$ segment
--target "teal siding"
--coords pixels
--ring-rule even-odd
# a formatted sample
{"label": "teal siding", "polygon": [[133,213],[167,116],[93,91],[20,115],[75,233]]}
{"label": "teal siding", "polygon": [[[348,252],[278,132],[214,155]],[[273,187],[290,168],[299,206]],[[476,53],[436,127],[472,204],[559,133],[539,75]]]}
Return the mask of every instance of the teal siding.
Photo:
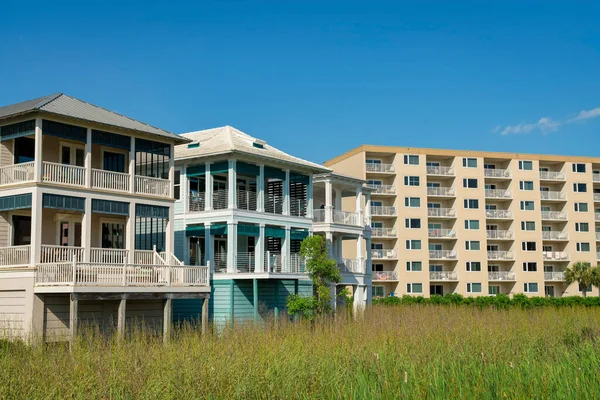
{"label": "teal siding", "polygon": [[174,225],[174,253],[177,258],[182,261],[185,259],[185,254],[187,245],[187,241],[185,235],[184,224],[184,220],[175,220]]}

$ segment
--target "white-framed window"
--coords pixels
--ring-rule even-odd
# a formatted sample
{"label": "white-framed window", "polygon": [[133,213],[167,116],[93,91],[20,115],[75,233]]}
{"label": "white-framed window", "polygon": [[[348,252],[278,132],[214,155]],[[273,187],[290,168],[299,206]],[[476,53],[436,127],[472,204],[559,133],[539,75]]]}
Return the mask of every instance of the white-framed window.
{"label": "white-framed window", "polygon": [[521,221],[521,230],[524,231],[535,231],[535,221]]}
{"label": "white-framed window", "polygon": [[181,199],[181,171],[177,168],[174,172],[174,197],[177,201]]}
{"label": "white-framed window", "polygon": [[519,186],[521,191],[530,191],[534,190],[534,182],[532,181],[520,181]]}
{"label": "white-framed window", "polygon": [[536,272],[537,270],[537,262],[523,262],[522,266],[524,272]]}
{"label": "white-framed window", "polygon": [[375,298],[380,297],[384,297],[385,295],[385,290],[384,286],[372,286],[372,297]]}
{"label": "white-framed window", "polygon": [[492,296],[494,296],[500,294],[500,286],[496,285],[492,285],[488,286],[488,294]]}
{"label": "white-framed window", "polygon": [[415,208],[419,208],[421,203],[419,197],[405,197],[405,207]]}
{"label": "white-framed window", "polygon": [[479,230],[480,228],[480,224],[479,220],[465,220],[465,229],[468,230]]}
{"label": "white-framed window", "polygon": [[538,283],[524,283],[524,292],[527,293],[537,293],[538,291]]}
{"label": "white-framed window", "polygon": [[466,284],[467,286],[467,293],[481,293],[482,291],[482,284],[480,283],[471,283],[471,282]]}
{"label": "white-framed window", "polygon": [[574,163],[573,162],[572,167],[573,172],[578,173],[585,173],[586,171],[586,164],[582,163]]}
{"label": "white-framed window", "polygon": [[463,181],[463,187],[466,188],[478,188],[478,180],[475,178],[464,178]]}
{"label": "white-framed window", "polygon": [[587,184],[585,183],[574,183],[573,186],[573,191],[576,192],[583,193],[587,192]]}
{"label": "white-framed window", "polygon": [[576,232],[589,232],[589,223],[585,222],[578,222],[576,223],[575,224],[575,228]]}
{"label": "white-framed window", "polygon": [[422,262],[420,261],[407,261],[406,264],[406,270],[412,272],[421,272],[422,270]]}
{"label": "white-framed window", "polygon": [[479,207],[479,200],[477,199],[464,199],[464,208],[467,209],[478,209]]}
{"label": "white-framed window", "polygon": [[477,168],[477,159],[475,158],[463,158],[462,163],[464,168]]}
{"label": "white-framed window", "polygon": [[419,156],[417,155],[404,155],[404,164],[407,165],[419,165]]}
{"label": "white-framed window", "polygon": [[407,186],[420,186],[420,177],[418,176],[405,176],[404,179],[404,185]]}
{"label": "white-framed window", "polygon": [[469,272],[481,272],[481,262],[466,262],[466,271]]}
{"label": "white-framed window", "polygon": [[366,159],[366,164],[378,164],[376,165],[382,164],[382,161],[379,159]]}
{"label": "white-framed window", "polygon": [[430,264],[429,267],[429,271],[432,272],[442,272],[443,270],[443,266],[441,265],[434,265]]}
{"label": "white-framed window", "polygon": [[69,165],[78,166],[82,167],[85,166],[85,146],[82,144],[67,142],[60,141],[60,163],[64,165]]}
{"label": "white-framed window", "polygon": [[423,293],[423,284],[421,283],[407,283],[407,293],[415,294],[419,294]]}
{"label": "white-framed window", "polygon": [[478,251],[481,249],[480,242],[481,241],[465,241],[465,249],[471,251]]}
{"label": "white-framed window", "polygon": [[382,180],[369,179],[368,181],[367,179],[367,185],[372,186],[380,186],[384,183],[383,182]]}
{"label": "white-framed window", "polygon": [[536,251],[537,246],[536,242],[529,241],[525,241],[523,242],[522,243],[522,251]]}
{"label": "white-framed window", "polygon": [[519,170],[533,170],[533,162],[531,161],[519,161],[518,166],[519,166]]}
{"label": "white-framed window", "polygon": [[535,208],[535,202],[533,201],[520,201],[520,209],[524,211],[533,211]]}
{"label": "white-framed window", "polygon": [[577,243],[576,244],[576,248],[577,252],[590,252],[590,243],[586,242],[579,242]]}
{"label": "white-framed window", "polygon": [[405,228],[410,229],[417,229],[421,228],[421,220],[418,218],[406,218],[405,221]]}
{"label": "white-framed window", "polygon": [[421,240],[406,240],[405,244],[407,250],[421,250],[422,248]]}
{"label": "white-framed window", "polygon": [[574,203],[574,210],[577,212],[588,212],[588,203],[582,202],[576,202],[578,203]]}

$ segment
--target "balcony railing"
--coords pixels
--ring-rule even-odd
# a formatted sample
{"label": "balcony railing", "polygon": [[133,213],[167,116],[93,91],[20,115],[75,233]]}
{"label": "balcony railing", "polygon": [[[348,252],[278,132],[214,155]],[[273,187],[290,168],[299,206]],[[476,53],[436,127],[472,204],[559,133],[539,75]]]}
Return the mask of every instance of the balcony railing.
{"label": "balcony railing", "polygon": [[43,161],[42,181],[46,182],[60,184],[64,185],[84,187],[86,183],[86,171],[85,167],[75,166]]}
{"label": "balcony railing", "polygon": [[456,251],[452,250],[429,250],[429,259],[438,260],[455,260],[457,259],[457,255]]}
{"label": "balcony railing", "polygon": [[540,180],[560,181],[564,181],[565,179],[565,173],[561,172],[547,171],[540,171]]}
{"label": "balcony railing", "polygon": [[0,185],[9,185],[33,181],[35,179],[34,174],[34,162],[22,163],[0,167]]}
{"label": "balcony railing", "polygon": [[431,282],[432,281],[457,281],[459,280],[458,275],[458,273],[453,271],[441,271],[433,272],[433,271],[429,273]]}
{"label": "balcony railing", "polygon": [[164,197],[170,197],[170,180],[164,179],[159,178],[136,175],[135,178],[135,192],[139,194],[155,196]]}
{"label": "balcony railing", "polygon": [[337,263],[342,273],[352,273],[365,274],[365,264],[363,260],[357,259],[343,259]]}
{"label": "balcony railing", "polygon": [[593,182],[598,183],[600,183],[600,173],[593,172],[595,173],[592,174],[593,180]]}
{"label": "balcony railing", "polygon": [[547,281],[564,281],[565,279],[565,273],[563,272],[544,272],[544,280]]}
{"label": "balcony railing", "polygon": [[130,190],[130,175],[126,173],[115,172],[106,170],[92,169],[92,187],[98,189],[108,190],[112,191],[129,192]]}
{"label": "balcony railing", "polygon": [[542,235],[543,240],[568,240],[568,232],[554,231],[544,231],[543,230]]}
{"label": "balcony railing", "polygon": [[[228,207],[228,193],[229,193],[228,189],[217,189],[219,190],[214,190],[212,194],[213,200],[213,208],[214,210],[223,209],[227,209]],[[281,205],[282,203],[283,205],[283,199],[282,201]]]}
{"label": "balcony railing", "polygon": [[374,216],[395,216],[396,214],[396,208],[393,206],[371,206],[371,215]]}
{"label": "balcony railing", "polygon": [[273,195],[269,196],[265,192],[265,212],[273,214],[283,214],[283,208],[284,198],[283,196]]}
{"label": "balcony railing", "polygon": [[486,210],[486,217],[489,219],[511,219],[513,218],[513,214],[511,210]]}
{"label": "balcony railing", "polygon": [[398,277],[396,272],[394,271],[373,271],[372,274],[372,281],[378,281],[376,282],[387,281],[398,281]]}
{"label": "balcony railing", "polygon": [[594,214],[595,218],[595,221],[600,221],[600,214],[599,212],[595,212]]}
{"label": "balcony railing", "polygon": [[396,237],[396,229],[394,228],[372,228],[372,237]]}
{"label": "balcony railing", "polygon": [[393,249],[374,249],[372,250],[371,251],[372,259],[395,259],[396,257],[396,251]]}
{"label": "balcony railing", "polygon": [[452,229],[428,229],[428,237],[431,238],[447,238],[452,239],[456,238],[456,231]]}
{"label": "balcony railing", "polygon": [[428,208],[428,216],[430,217],[447,218],[455,218],[456,216],[456,210],[452,208]]}
{"label": "balcony railing", "polygon": [[195,212],[204,211],[205,209],[205,193],[203,192],[192,192],[188,197],[188,203],[189,211],[191,212]]}
{"label": "balcony railing", "polygon": [[307,208],[307,200],[306,198],[290,196],[289,199],[290,204],[289,205],[290,210],[289,211],[291,216],[303,217],[306,216]]}
{"label": "balcony railing", "polygon": [[488,178],[510,178],[511,174],[510,170],[506,169],[497,169],[485,168],[484,171],[484,176]]}
{"label": "balcony railing", "polygon": [[455,170],[453,167],[437,166],[427,166],[427,170],[426,171],[427,175],[448,176],[454,176],[455,174]]}
{"label": "balcony railing", "polygon": [[487,239],[498,240],[513,240],[514,238],[514,232],[509,230],[489,230],[485,233],[487,234]]}
{"label": "balcony railing", "polygon": [[337,210],[333,210],[333,222],[339,224],[349,225],[356,226],[361,226],[362,221],[360,219],[358,213],[354,212],[350,212]]}
{"label": "balcony railing", "polygon": [[544,220],[557,220],[561,221],[563,220],[567,220],[567,214],[566,212],[556,211],[542,211],[542,214],[541,219]]}
{"label": "balcony railing", "polygon": [[495,272],[488,272],[488,280],[491,281],[514,281],[516,280],[516,276],[515,272],[509,271],[497,271]]}
{"label": "balcony railing", "polygon": [[596,240],[599,241],[600,241],[600,232],[596,232]]}
{"label": "balcony railing", "polygon": [[134,264],[151,265],[165,265],[166,263],[162,260],[157,252],[152,250],[134,250]]}
{"label": "balcony railing", "polygon": [[370,184],[372,185],[367,185],[367,187],[374,189],[374,194],[394,194],[396,193],[396,189],[394,185],[376,185]]}
{"label": "balcony railing", "polygon": [[485,192],[485,197],[488,198],[506,199],[510,199],[512,196],[511,197],[511,192],[509,190],[497,189],[486,189]]}
{"label": "balcony railing", "polygon": [[84,248],[80,247],[63,246],[53,245],[41,245],[41,263],[57,263],[66,262],[79,261],[83,260]]}
{"label": "balcony railing", "polygon": [[451,197],[455,196],[455,189],[451,187],[428,187],[427,190],[427,194],[428,196],[439,197],[441,196],[446,197]]}
{"label": "balcony railing", "polygon": [[31,245],[22,245],[20,246],[14,246],[4,247],[0,248],[0,266],[24,266],[30,264]]}
{"label": "balcony railing", "polygon": [[594,201],[596,202],[600,202],[600,193],[594,193]]}
{"label": "balcony railing", "polygon": [[542,252],[543,258],[544,260],[555,261],[569,261],[570,257],[568,252],[543,251],[545,252]]}
{"label": "balcony railing", "polygon": [[388,164],[384,163],[378,164],[371,163],[367,163],[366,166],[366,172],[385,173],[391,173],[395,172],[395,168],[393,164]]}
{"label": "balcony railing", "polygon": [[557,191],[540,191],[541,199],[542,200],[562,201],[566,200],[566,194],[565,192]]}
{"label": "balcony railing", "polygon": [[487,251],[487,259],[490,260],[514,260],[514,253],[511,251]]}
{"label": "balcony railing", "polygon": [[242,273],[254,273],[256,264],[256,256],[254,252],[238,252],[235,256],[236,271]]}
{"label": "balcony railing", "polygon": [[244,210],[257,211],[257,200],[258,194],[254,191],[243,190],[238,188],[237,191],[237,208]]}
{"label": "balcony railing", "polygon": [[129,263],[128,260],[129,251],[125,249],[114,249],[94,248],[90,248],[90,260],[92,263],[113,264],[120,264]]}

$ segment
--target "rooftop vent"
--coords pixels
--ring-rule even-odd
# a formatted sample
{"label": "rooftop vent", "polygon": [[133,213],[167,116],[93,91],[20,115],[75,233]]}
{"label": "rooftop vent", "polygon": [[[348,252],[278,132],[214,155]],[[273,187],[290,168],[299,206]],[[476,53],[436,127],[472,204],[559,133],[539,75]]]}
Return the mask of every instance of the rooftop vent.
{"label": "rooftop vent", "polygon": [[200,143],[196,141],[196,142],[189,143],[187,146],[188,149],[192,149],[201,147],[200,146]]}
{"label": "rooftop vent", "polygon": [[253,147],[261,149],[264,149],[264,147],[266,144],[266,142],[262,140],[258,139],[255,139],[253,143]]}

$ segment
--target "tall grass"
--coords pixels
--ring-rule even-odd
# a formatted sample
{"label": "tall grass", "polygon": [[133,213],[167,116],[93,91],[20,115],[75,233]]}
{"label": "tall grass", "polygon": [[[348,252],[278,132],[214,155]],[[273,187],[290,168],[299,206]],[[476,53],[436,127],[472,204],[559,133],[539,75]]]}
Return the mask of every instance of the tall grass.
{"label": "tall grass", "polygon": [[366,312],[364,318],[356,320],[341,317],[332,322],[319,322],[312,324],[283,322],[266,327],[238,326],[232,330],[202,336],[198,330],[188,327],[177,330],[171,342],[164,346],[161,338],[140,331],[123,341],[86,332],[86,338],[78,340],[71,352],[67,345],[28,346],[5,342],[0,345],[0,398],[152,398],[171,399],[194,398],[276,398],[280,399],[321,398],[328,399],[351,398],[595,398],[600,392],[600,312],[589,308],[545,308],[529,310],[514,308],[505,310],[447,306],[415,305],[395,307],[376,306]]}

